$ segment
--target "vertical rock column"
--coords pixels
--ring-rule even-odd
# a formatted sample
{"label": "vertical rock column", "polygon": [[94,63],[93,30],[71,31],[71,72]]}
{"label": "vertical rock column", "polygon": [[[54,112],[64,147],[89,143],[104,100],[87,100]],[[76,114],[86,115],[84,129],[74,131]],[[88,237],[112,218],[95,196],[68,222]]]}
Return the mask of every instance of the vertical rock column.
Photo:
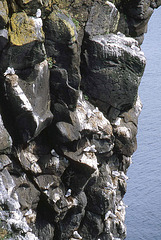
{"label": "vertical rock column", "polygon": [[9,34],[10,40],[10,45],[4,49],[1,55],[1,67],[4,75],[3,82],[3,93],[7,103],[13,114],[13,128],[16,128],[17,134],[17,140],[24,143],[36,136],[51,122],[52,116],[50,109],[49,84],[49,75],[48,64],[45,58],[45,50],[43,42],[44,38],[44,34],[42,30],[42,20],[38,17],[28,17],[25,12],[13,13],[10,22]]}
{"label": "vertical rock column", "polygon": [[[1,116],[0,121],[0,228],[6,238],[10,234],[14,239],[33,240],[39,239],[70,240],[82,239],[89,240],[106,240],[125,239],[126,235],[125,218],[125,206],[123,202],[123,197],[126,192],[127,170],[131,162],[131,157],[136,148],[137,120],[142,107],[138,94],[138,88],[145,65],[145,58],[136,40],[117,31],[119,30],[128,35],[135,33],[135,37],[140,36],[146,29],[146,24],[152,11],[150,7],[158,6],[159,1],[138,1],[130,6],[131,1],[91,1],[71,1],[19,0],[11,1],[1,0],[0,5],[0,109]],[[141,12],[145,12],[145,16],[141,19]],[[126,9],[126,5],[131,7]]]}

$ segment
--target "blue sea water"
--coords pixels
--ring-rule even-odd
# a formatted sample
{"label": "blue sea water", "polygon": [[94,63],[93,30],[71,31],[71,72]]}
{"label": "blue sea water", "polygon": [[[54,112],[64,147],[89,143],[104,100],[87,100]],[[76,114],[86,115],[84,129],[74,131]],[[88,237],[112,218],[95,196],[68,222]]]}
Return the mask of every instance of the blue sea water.
{"label": "blue sea water", "polygon": [[126,210],[127,240],[161,240],[161,6],[159,9],[155,10],[148,24],[148,33],[146,34],[142,49],[147,59],[147,63],[145,71],[139,90],[140,97],[143,104],[143,108],[139,118],[139,126],[137,138],[138,140],[138,146],[137,150],[133,156],[133,162],[128,171],[128,176],[129,176],[127,192],[123,201],[129,206]]}

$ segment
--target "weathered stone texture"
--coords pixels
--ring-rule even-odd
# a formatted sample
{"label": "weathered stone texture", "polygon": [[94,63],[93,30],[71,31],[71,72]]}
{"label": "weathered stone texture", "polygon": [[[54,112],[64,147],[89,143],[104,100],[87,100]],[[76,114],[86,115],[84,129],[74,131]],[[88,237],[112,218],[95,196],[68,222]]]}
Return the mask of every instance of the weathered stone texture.
{"label": "weathered stone texture", "polygon": [[99,2],[95,2],[91,9],[87,23],[85,28],[85,32],[91,36],[108,34],[108,33],[112,32],[116,32],[119,19],[119,12],[115,5],[108,1],[107,1],[103,4]]}
{"label": "weathered stone texture", "polygon": [[7,24],[9,19],[8,14],[9,10],[8,9],[7,1],[6,0],[2,0],[1,2],[0,0],[0,29],[3,29],[6,25]]}
{"label": "weathered stone texture", "polygon": [[[137,42],[131,38],[127,38],[120,33],[116,35],[112,34],[104,35],[98,35],[94,37],[87,40],[84,52],[84,64],[82,67],[83,76],[82,81],[82,86],[85,92],[94,99],[96,106],[99,101],[99,108],[108,116],[110,110],[113,108],[117,110],[119,115],[119,111],[124,111],[130,109],[134,104],[136,100],[137,96],[138,87],[140,83],[141,77],[143,73],[145,65],[145,58],[143,54],[138,46]],[[111,119],[111,116],[108,117]]]}
{"label": "weathered stone texture", "polygon": [[12,140],[4,125],[1,114],[0,117],[0,153],[4,153],[8,151],[9,152],[10,152],[12,145]]}
{"label": "weathered stone texture", "polygon": [[142,107],[138,95],[138,89],[145,65],[145,58],[139,46],[147,29],[147,23],[154,9],[161,5],[161,0],[147,0],[131,1],[115,0],[111,1],[101,0],[66,1],[62,0],[15,0],[11,1],[1,0],[0,5],[0,166],[0,238],[9,238],[21,240],[74,240],[78,239],[93,240],[104,240],[125,239],[126,235],[125,218],[125,207],[123,200],[127,185],[127,170],[131,163],[131,156],[136,149],[137,120]]}
{"label": "weathered stone texture", "polygon": [[[136,1],[130,0],[128,1],[116,1],[116,5],[117,4],[119,9],[122,14],[121,15],[119,27],[118,29],[122,29],[124,33],[126,33],[127,36],[131,36],[138,40],[138,41],[140,45],[143,41],[144,37],[144,33],[148,32],[147,31],[147,28],[148,22],[155,8],[159,7],[161,4],[161,2],[156,0],[140,0]],[[124,29],[123,30],[122,25],[124,25]],[[126,28],[125,26],[126,24]]]}
{"label": "weathered stone texture", "polygon": [[52,119],[52,115],[49,108],[49,73],[47,60],[43,62],[39,64],[37,64],[30,74],[28,78],[33,80],[28,81],[30,82],[20,79],[19,79],[18,75],[14,74],[10,74],[6,73],[6,77],[3,83],[5,87],[4,91],[5,91],[7,101],[9,105],[9,110],[10,108],[14,112],[13,121],[13,128],[16,128],[19,137],[23,142],[27,142],[37,135],[50,123]]}

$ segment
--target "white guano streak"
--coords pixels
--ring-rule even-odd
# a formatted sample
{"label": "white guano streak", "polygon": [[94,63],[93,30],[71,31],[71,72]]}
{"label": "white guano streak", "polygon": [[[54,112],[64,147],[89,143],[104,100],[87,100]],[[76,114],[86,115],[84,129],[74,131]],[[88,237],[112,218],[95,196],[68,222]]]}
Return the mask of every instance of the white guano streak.
{"label": "white guano streak", "polygon": [[33,111],[33,109],[30,102],[29,101],[23,91],[19,85],[18,85],[13,88],[15,93],[15,95],[19,97],[22,103],[21,106],[22,108],[28,110],[29,111]]}

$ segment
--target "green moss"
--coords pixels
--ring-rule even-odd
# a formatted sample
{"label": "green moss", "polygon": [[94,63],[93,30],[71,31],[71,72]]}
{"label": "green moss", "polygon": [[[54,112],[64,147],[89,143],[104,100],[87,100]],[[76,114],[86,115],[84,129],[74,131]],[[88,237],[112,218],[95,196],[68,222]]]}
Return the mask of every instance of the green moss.
{"label": "green moss", "polygon": [[79,29],[79,21],[75,18],[71,16],[67,10],[62,10],[60,11],[68,17],[68,18],[72,19],[72,20],[76,27],[76,29]]}
{"label": "green moss", "polygon": [[56,62],[52,57],[49,57],[45,59],[47,60],[49,69],[53,68],[53,67]]}
{"label": "green moss", "polygon": [[85,100],[88,101],[89,101],[89,97],[85,94],[83,94]]}
{"label": "green moss", "polygon": [[78,30],[79,28],[79,21],[74,18],[72,18],[72,20],[75,25]]}

